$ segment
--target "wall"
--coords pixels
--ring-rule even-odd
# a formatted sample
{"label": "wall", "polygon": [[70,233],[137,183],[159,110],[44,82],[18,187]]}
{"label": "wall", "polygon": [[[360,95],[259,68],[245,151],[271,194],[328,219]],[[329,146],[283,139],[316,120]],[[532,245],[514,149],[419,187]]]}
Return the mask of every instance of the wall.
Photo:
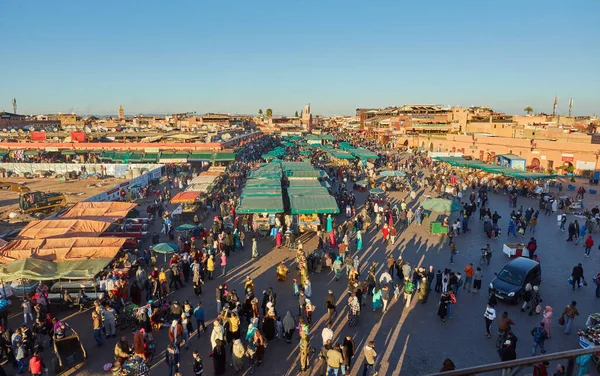
{"label": "wall", "polygon": [[464,150],[464,154],[480,160],[490,160],[494,155],[511,153],[526,159],[526,165],[530,166],[537,161],[541,167],[545,169],[549,167],[556,168],[570,162],[575,166],[589,168],[595,164],[596,158],[595,153],[600,152],[600,146],[595,144],[580,143],[563,141],[534,140],[533,145],[529,139],[524,139],[501,137],[492,137],[465,135],[451,135],[426,137],[428,136],[412,137],[396,136],[396,145],[402,145],[407,139],[409,147],[423,147],[435,151],[450,152]]}
{"label": "wall", "polygon": [[81,172],[81,167],[85,166],[87,173],[91,174],[95,173],[100,174],[100,167],[102,166],[106,168],[106,174],[117,177],[125,177],[128,170],[139,169],[154,170],[157,168],[164,166],[160,164],[87,164],[65,163],[0,163],[0,168],[19,174],[28,173],[33,174],[37,171],[52,171],[58,174],[63,174],[74,171]]}

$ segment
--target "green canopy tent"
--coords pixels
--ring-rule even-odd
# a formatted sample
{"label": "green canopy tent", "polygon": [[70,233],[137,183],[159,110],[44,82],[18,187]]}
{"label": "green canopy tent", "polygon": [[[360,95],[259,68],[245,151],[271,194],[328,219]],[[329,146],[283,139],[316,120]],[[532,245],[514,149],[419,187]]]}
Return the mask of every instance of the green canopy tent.
{"label": "green canopy tent", "polygon": [[294,214],[335,214],[339,213],[339,208],[335,199],[328,194],[316,195],[293,195],[289,196],[291,213]]}
{"label": "green canopy tent", "polygon": [[164,253],[164,254],[177,252],[179,249],[177,245],[172,243],[159,243],[153,246],[152,245],[152,250],[158,253]]}
{"label": "green canopy tent", "polygon": [[423,201],[421,205],[424,209],[429,210],[435,212],[447,213],[449,212],[460,211],[462,208],[459,202],[452,200],[445,199],[441,198],[430,198]]}
{"label": "green canopy tent", "polygon": [[197,225],[189,224],[183,224],[176,227],[175,230],[180,232],[189,231],[193,230],[198,227]]}
{"label": "green canopy tent", "polygon": [[386,193],[380,188],[376,188],[378,187],[370,189],[370,193],[373,194],[381,194]]}
{"label": "green canopy tent", "polygon": [[236,212],[242,214],[248,214],[265,213],[274,214],[283,213],[284,211],[283,201],[281,196],[245,196],[240,199],[240,205],[236,208]]}
{"label": "green canopy tent", "polygon": [[73,280],[92,279],[106,267],[112,260],[112,258],[101,258],[91,259],[71,260],[56,262],[32,258],[17,260],[0,266],[0,279],[7,281],[13,281],[22,279],[37,280],[44,280],[69,279]]}

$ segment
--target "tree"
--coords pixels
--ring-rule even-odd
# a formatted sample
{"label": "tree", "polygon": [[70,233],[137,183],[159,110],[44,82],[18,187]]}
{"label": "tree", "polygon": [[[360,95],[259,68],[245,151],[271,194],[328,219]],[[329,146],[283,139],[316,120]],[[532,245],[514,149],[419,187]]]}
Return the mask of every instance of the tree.
{"label": "tree", "polygon": [[298,111],[295,112],[295,117],[299,117]]}
{"label": "tree", "polygon": [[272,118],[272,109],[268,108],[266,111],[266,116],[270,118],[271,116]]}
{"label": "tree", "polygon": [[258,113],[261,117],[263,114],[263,110],[261,109],[259,109]]}
{"label": "tree", "polygon": [[524,108],[524,111],[528,114],[526,115],[531,115],[534,111],[534,109],[532,107],[528,106]]}

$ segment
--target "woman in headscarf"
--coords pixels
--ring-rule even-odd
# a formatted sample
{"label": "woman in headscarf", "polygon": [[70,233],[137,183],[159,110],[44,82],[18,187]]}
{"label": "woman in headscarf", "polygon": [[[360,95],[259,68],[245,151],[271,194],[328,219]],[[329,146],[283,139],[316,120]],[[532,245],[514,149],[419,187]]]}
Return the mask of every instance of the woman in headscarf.
{"label": "woman in headscarf", "polygon": [[350,327],[354,327],[356,324],[357,319],[360,313],[360,305],[356,296],[351,296],[348,301],[349,310],[348,317],[348,323]]}
{"label": "woman in headscarf", "polygon": [[234,249],[237,249],[242,248],[240,237],[240,235],[238,229],[236,228],[233,233],[234,237]]}
{"label": "woman in headscarf", "polygon": [[273,340],[275,337],[275,318],[273,315],[269,314],[268,315],[264,317],[263,322],[262,330],[263,330],[266,340],[269,341]]}
{"label": "woman in headscarf", "polygon": [[247,333],[246,336],[246,341],[248,341],[249,345],[255,346],[254,345],[253,341],[254,337],[254,334],[257,330],[256,326],[254,326],[251,322],[248,327]]}
{"label": "woman in headscarf", "polygon": [[168,332],[169,338],[171,342],[172,343],[179,348],[179,344],[182,342],[183,336],[183,329],[181,324],[179,324],[177,320],[173,320],[170,327]]}
{"label": "woman in headscarf", "polygon": [[543,314],[543,318],[542,322],[544,323],[544,329],[545,329],[547,333],[549,338],[551,337],[551,331],[552,323],[553,311],[552,307],[548,306],[545,306],[545,310]]}
{"label": "woman in headscarf", "polygon": [[213,331],[212,331],[210,340],[211,342],[211,348],[214,349],[217,345],[217,340],[223,341],[224,339],[224,329],[219,320],[215,320],[214,323]]}
{"label": "woman in headscarf", "polygon": [[276,243],[276,247],[280,247],[282,243],[282,232],[280,231],[278,231],[275,237]]}
{"label": "woman in headscarf", "polygon": [[233,344],[233,346],[232,363],[236,374],[243,370],[244,366],[244,361],[243,359],[245,351],[244,345],[242,343],[240,339],[236,339]]}
{"label": "woman in headscarf", "polygon": [[373,295],[372,299],[373,311],[375,311],[381,307],[383,303],[382,300],[382,293],[379,285],[377,284],[373,289],[372,291]]}
{"label": "woman in headscarf", "polygon": [[226,352],[225,345],[223,340],[217,339],[212,355],[215,375],[221,375],[225,373],[226,367]]}
{"label": "woman in headscarf", "polygon": [[356,243],[357,251],[361,251],[362,249],[363,244],[362,243],[362,234],[360,230],[356,232]]}
{"label": "woman in headscarf", "polygon": [[538,305],[540,305],[541,301],[541,297],[539,291],[539,287],[537,286],[533,286],[531,295],[530,306],[529,316],[532,316],[534,312],[538,315],[541,311],[541,306],[538,310]]}
{"label": "woman in headscarf", "polygon": [[419,302],[420,300],[422,304],[425,304],[427,301],[430,289],[429,288],[428,280],[425,276],[424,278],[422,278],[420,287],[419,292]]}
{"label": "woman in headscarf", "polygon": [[305,280],[303,287],[304,287],[304,292],[306,296],[306,297],[310,298],[312,294],[312,285],[310,279],[307,277]]}
{"label": "woman in headscarf", "polygon": [[259,257],[258,248],[257,240],[255,236],[252,240],[252,258],[256,258]]}
{"label": "woman in headscarf", "polygon": [[258,298],[253,298],[251,302],[251,320],[255,327],[258,327],[258,324],[260,316],[259,303]]}
{"label": "woman in headscarf", "polygon": [[341,276],[342,272],[342,267],[343,265],[340,256],[337,256],[332,266],[332,268],[335,274],[335,280],[338,281]]}
{"label": "woman in headscarf", "polygon": [[296,326],[294,318],[289,310],[288,310],[286,314],[283,319],[282,324],[284,332],[284,336],[288,344],[292,342],[292,338],[294,330],[295,330]]}

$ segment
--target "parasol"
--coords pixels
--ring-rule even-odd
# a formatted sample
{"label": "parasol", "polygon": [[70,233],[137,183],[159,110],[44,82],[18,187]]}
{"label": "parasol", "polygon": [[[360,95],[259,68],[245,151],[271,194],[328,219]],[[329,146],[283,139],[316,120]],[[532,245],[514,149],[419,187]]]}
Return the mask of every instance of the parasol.
{"label": "parasol", "polygon": [[424,209],[429,210],[435,212],[441,212],[443,213],[456,211],[460,211],[462,208],[459,202],[452,200],[445,199],[441,198],[430,198],[423,201],[421,205]]}

